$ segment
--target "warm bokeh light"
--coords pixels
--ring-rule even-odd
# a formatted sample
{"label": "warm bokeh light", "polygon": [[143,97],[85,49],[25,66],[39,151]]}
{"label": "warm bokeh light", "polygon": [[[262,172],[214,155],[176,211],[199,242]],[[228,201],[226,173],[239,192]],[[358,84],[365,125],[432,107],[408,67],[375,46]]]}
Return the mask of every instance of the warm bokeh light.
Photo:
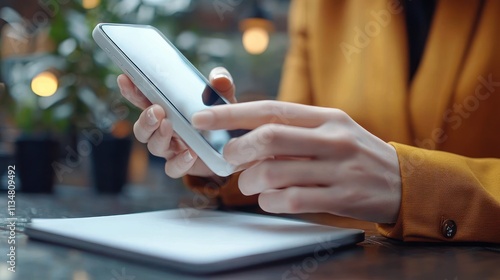
{"label": "warm bokeh light", "polygon": [[100,0],[82,0],[82,4],[83,8],[88,9],[92,9],[96,7],[100,4]]}
{"label": "warm bokeh light", "polygon": [[242,42],[245,49],[248,53],[256,55],[263,53],[267,48],[269,44],[270,38],[270,33],[274,32],[274,27],[273,23],[269,20],[264,18],[259,18],[255,17],[245,19],[240,22],[239,27],[243,34],[242,38]]}
{"label": "warm bokeh light", "polygon": [[53,95],[57,90],[58,86],[58,82],[57,77],[52,73],[47,71],[41,73],[34,77],[31,83],[31,87],[34,93],[40,96],[47,97]]}
{"label": "warm bokeh light", "polygon": [[251,54],[260,54],[264,52],[267,48],[269,43],[269,34],[264,28],[258,27],[252,27],[244,31],[242,41],[243,41],[243,45],[246,51]]}

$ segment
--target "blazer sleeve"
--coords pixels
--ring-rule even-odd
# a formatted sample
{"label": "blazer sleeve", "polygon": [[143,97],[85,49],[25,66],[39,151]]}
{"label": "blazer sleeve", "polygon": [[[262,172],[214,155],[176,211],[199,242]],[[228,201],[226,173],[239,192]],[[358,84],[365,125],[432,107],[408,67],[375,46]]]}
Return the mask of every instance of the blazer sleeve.
{"label": "blazer sleeve", "polygon": [[445,152],[428,150],[390,142],[396,148],[399,160],[402,183],[402,198],[399,216],[396,224],[377,224],[380,233],[390,238],[399,239],[406,241],[428,241],[485,242],[500,243],[500,159],[491,158],[479,159],[469,158]]}
{"label": "blazer sleeve", "polygon": [[307,4],[310,0],[296,0],[291,2],[290,10],[289,31],[290,45],[283,67],[279,92],[277,99],[283,101],[298,103],[302,104],[313,105],[310,75],[312,75],[310,69],[308,56],[307,21],[308,9]]}

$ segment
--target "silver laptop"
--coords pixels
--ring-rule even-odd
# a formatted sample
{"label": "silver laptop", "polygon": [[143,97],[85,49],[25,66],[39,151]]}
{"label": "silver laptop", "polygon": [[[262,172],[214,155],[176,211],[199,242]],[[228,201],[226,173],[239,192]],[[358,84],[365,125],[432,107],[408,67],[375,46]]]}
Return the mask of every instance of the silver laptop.
{"label": "silver laptop", "polygon": [[25,232],[30,238],[72,247],[136,262],[162,266],[197,274],[219,272],[307,254],[335,254],[335,249],[364,241],[364,231],[355,229],[344,229],[314,224],[291,219],[272,216],[234,212],[227,212],[182,208],[170,210],[133,214],[84,218],[60,219],[34,219],[27,227]]}

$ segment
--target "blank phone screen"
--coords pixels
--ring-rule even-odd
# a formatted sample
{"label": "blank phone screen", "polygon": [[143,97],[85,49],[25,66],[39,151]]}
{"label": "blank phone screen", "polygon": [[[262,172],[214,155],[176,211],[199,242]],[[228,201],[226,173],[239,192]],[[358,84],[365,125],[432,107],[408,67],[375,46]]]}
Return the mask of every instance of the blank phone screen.
{"label": "blank phone screen", "polygon": [[[114,43],[159,91],[184,117],[189,123],[193,114],[202,110],[218,105],[227,103],[207,82],[205,78],[195,69],[189,61],[154,28],[144,27],[116,25],[103,25],[102,30]],[[217,151],[221,153],[224,146],[231,138],[232,132],[224,130],[213,130],[211,131],[199,131],[200,135]]]}

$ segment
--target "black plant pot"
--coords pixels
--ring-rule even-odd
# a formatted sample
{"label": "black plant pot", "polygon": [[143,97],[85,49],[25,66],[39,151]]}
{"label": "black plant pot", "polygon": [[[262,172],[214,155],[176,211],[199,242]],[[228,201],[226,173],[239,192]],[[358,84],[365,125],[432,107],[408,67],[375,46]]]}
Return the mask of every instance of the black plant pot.
{"label": "black plant pot", "polygon": [[52,193],[54,188],[54,171],[51,164],[57,159],[59,145],[57,141],[49,138],[39,138],[21,137],[15,141],[16,153],[15,152],[16,163],[16,173],[20,180],[20,188],[21,192],[30,193]]}
{"label": "black plant pot", "polygon": [[129,159],[132,142],[131,138],[117,138],[106,134],[103,138],[101,142],[96,144],[92,149],[91,158],[92,167],[91,167],[94,186],[95,190],[99,193],[114,194],[120,193],[127,181]]}

